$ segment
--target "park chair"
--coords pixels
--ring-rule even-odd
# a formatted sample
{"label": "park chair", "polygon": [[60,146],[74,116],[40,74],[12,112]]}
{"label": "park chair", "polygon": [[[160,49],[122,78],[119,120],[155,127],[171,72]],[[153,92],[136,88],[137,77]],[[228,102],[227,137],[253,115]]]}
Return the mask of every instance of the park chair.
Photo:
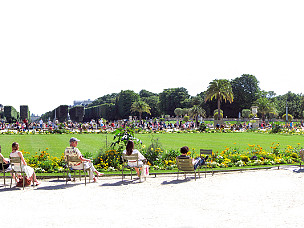
{"label": "park chair", "polygon": [[301,159],[300,164],[300,170],[302,165],[301,164],[303,161],[304,163],[304,149],[302,149],[299,151],[299,155]]}
{"label": "park chair", "polygon": [[200,178],[200,175],[199,166],[196,171],[194,168],[194,164],[193,166],[192,159],[190,158],[178,158],[177,156],[176,161],[176,162],[178,170],[177,178],[178,180],[179,174],[180,171],[184,173],[186,179],[186,172],[194,172],[195,176],[195,182],[196,180],[196,175],[197,171]]}
{"label": "park chair", "polygon": [[[133,154],[129,155],[123,154],[122,157],[123,164],[122,165],[122,182],[124,178],[124,170],[125,168],[130,169],[131,173],[131,181],[132,179],[132,169],[136,170],[135,169],[135,167],[132,167],[128,166],[128,161],[135,161],[136,163],[136,168],[139,168],[143,166],[140,164],[139,163],[138,154]],[[141,181],[141,176],[140,178],[140,183]],[[136,171],[135,172],[136,174]],[[146,177],[145,178],[146,180]]]}
{"label": "park chair", "polygon": [[[24,191],[25,184],[25,180],[26,174],[22,167],[22,162],[20,157],[10,157],[10,162],[12,169],[10,172],[16,176],[18,174],[16,173],[21,173],[21,174],[23,178],[23,189]],[[34,182],[34,178],[32,178],[33,186],[33,187],[35,186]],[[10,187],[12,187],[12,179],[14,178],[11,178],[11,182]],[[20,167],[20,170],[16,170],[16,167]]]}
{"label": "park chair", "polygon": [[[86,168],[85,168],[84,164],[81,166],[83,167],[78,169],[72,168],[72,164],[77,163],[83,163],[79,157],[76,155],[66,155],[66,170],[67,168],[66,184],[67,184],[69,176],[69,171],[74,171],[74,175],[73,179],[74,181],[76,180],[75,175],[76,177],[76,170],[79,170],[79,178],[81,182],[81,171],[83,171],[85,176],[85,186],[87,182],[86,177],[86,171],[89,171],[89,177],[90,177],[90,173],[91,171],[90,167]],[[90,179],[89,178],[89,183],[90,181]]]}
{"label": "park chair", "polygon": [[0,168],[0,172],[4,173],[3,174],[4,184],[5,187],[6,185],[6,175],[5,177],[6,172],[10,172],[11,170],[11,168],[9,168],[5,169],[5,165],[7,165],[4,161],[3,157],[0,157],[0,164],[2,168],[1,170]]}
{"label": "park chair", "polygon": [[[200,149],[200,157],[202,158],[206,157],[202,155],[208,155],[210,157],[212,156],[212,152],[211,148],[210,150],[203,149]],[[207,163],[205,160],[205,177],[206,179],[207,167]],[[211,165],[212,171],[212,177],[214,174],[213,167]]]}

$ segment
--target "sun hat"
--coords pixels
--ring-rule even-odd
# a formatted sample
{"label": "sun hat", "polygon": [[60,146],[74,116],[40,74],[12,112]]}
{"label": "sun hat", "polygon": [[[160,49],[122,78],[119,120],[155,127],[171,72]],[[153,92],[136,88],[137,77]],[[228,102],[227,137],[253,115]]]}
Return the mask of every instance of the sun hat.
{"label": "sun hat", "polygon": [[70,138],[69,142],[72,143],[70,142],[78,141],[76,142],[80,141],[80,140],[74,137]]}

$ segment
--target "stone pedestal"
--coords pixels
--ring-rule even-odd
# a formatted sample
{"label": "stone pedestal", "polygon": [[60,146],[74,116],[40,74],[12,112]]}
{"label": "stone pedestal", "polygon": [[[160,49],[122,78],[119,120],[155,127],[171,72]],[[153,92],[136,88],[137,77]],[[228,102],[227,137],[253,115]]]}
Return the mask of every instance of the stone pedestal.
{"label": "stone pedestal", "polygon": [[249,122],[253,123],[252,124],[252,128],[257,129],[259,128],[260,120],[259,118],[255,118]]}

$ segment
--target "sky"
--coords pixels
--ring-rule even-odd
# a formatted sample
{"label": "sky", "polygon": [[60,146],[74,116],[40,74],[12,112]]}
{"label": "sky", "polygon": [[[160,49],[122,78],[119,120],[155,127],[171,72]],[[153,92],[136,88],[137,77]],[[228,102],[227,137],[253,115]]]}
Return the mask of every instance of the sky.
{"label": "sky", "polygon": [[168,88],[185,87],[192,97],[207,89],[209,82],[215,79],[233,79],[244,74],[250,74],[256,77],[262,90],[273,91],[279,96],[290,91],[298,94],[303,92],[302,85],[304,73],[304,34],[302,26],[304,19],[302,1],[262,0],[249,1],[245,0],[182,1],[178,0],[119,0],[103,1],[99,0],[81,1],[77,0],[27,1],[0,1],[0,104],[13,106],[19,111],[19,105],[28,105],[31,113],[40,115],[61,105],[72,105],[74,100],[93,100],[104,95],[130,89],[138,93],[142,88],[157,94]]}

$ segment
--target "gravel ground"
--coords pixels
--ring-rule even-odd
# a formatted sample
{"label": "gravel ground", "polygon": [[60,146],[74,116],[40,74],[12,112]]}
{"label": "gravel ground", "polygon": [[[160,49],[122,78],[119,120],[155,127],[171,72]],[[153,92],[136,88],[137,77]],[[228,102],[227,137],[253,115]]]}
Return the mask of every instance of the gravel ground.
{"label": "gravel ground", "polygon": [[41,181],[41,185],[36,187],[28,187],[24,190],[16,187],[3,186],[3,179],[0,180],[0,194],[1,202],[5,204],[0,208],[1,218],[1,227],[98,227],[211,227],[304,227],[304,219],[302,215],[304,209],[304,170],[300,170],[296,167],[287,167],[280,170],[276,169],[222,173],[210,174],[195,181],[193,175],[180,176],[178,181],[176,175],[160,175],[156,177],[148,177],[146,181],[141,184],[138,179],[132,181],[127,177],[123,184],[120,177],[101,177],[97,183],[84,184],[84,180],[66,184],[64,180],[50,179]]}

